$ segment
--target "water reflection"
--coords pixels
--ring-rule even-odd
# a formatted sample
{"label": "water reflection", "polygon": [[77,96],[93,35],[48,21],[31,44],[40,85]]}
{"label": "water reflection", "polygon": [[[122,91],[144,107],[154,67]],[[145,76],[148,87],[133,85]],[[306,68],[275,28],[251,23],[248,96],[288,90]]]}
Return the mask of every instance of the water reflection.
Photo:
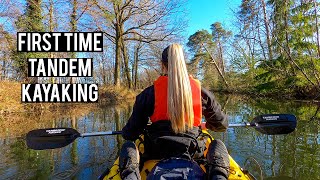
{"label": "water reflection", "polygon": [[[121,136],[110,136],[79,138],[73,143],[63,148],[51,150],[34,151],[27,148],[25,143],[24,134],[33,129],[53,127],[73,127],[82,133],[99,131],[120,130],[124,125],[132,111],[132,103],[119,106],[106,107],[93,110],[80,110],[73,112],[55,112],[51,115],[34,116],[26,115],[17,118],[0,120],[0,179],[53,179],[96,179],[106,168],[110,168],[117,156],[123,140]],[[294,134],[271,136],[261,134],[250,128],[236,128],[230,129],[225,133],[213,133],[215,137],[224,140],[230,153],[239,164],[246,167],[257,176],[261,167],[263,178],[270,177],[281,179],[285,178],[294,179],[320,179],[320,153],[319,149],[320,139],[319,135],[320,121],[320,113],[317,105],[309,103],[263,99],[254,100],[250,98],[235,96],[217,96],[220,103],[229,116],[230,123],[237,123],[252,120],[256,115],[271,113],[291,113],[296,115],[298,119],[298,126]]]}
{"label": "water reflection", "polygon": [[[123,141],[121,136],[111,136],[95,137],[79,138],[73,143],[63,148],[51,150],[45,150],[37,151],[26,148],[25,138],[10,138],[1,130],[14,131],[19,128],[23,128],[19,123],[15,123],[16,127],[7,126],[4,128],[6,122],[1,122],[0,127],[1,127],[0,144],[0,179],[48,179],[48,177],[52,179],[96,179],[99,174],[112,165],[115,158],[117,157],[119,149]],[[54,118],[50,117],[40,120],[35,116],[28,116],[15,119],[18,122],[23,122],[27,131],[21,129],[21,134],[17,133],[12,133],[16,136],[24,136],[25,133],[32,129],[50,127],[71,127],[77,129],[80,133],[115,130],[121,129],[132,109],[131,103],[126,105],[101,108],[94,111],[78,115],[72,113]],[[15,121],[7,120],[11,123]]]}
{"label": "water reflection", "polygon": [[291,113],[296,115],[298,120],[297,130],[291,134],[270,136],[271,135],[264,135],[250,128],[237,128],[229,129],[225,134],[213,133],[216,138],[224,139],[230,153],[239,164],[244,165],[247,158],[253,158],[260,164],[258,165],[252,160],[247,165],[248,169],[255,174],[256,177],[260,177],[258,170],[261,166],[263,178],[272,177],[280,179],[288,176],[292,179],[320,179],[320,153],[319,149],[320,143],[320,114],[318,105],[310,103],[287,101],[279,101],[264,99],[253,100],[248,98],[233,96],[227,101],[225,101],[226,97],[222,96],[218,96],[221,103],[229,102],[225,105],[230,123],[251,121],[256,116],[261,114],[278,113]]}

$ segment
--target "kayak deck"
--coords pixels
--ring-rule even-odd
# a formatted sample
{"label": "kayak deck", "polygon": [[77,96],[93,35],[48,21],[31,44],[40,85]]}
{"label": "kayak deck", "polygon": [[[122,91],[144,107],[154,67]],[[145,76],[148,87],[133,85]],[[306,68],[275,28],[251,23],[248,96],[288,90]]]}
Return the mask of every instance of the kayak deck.
{"label": "kayak deck", "polygon": [[[244,172],[240,166],[235,162],[233,158],[229,155],[230,165],[229,175],[228,179],[231,180],[249,180],[254,179],[248,172]],[[103,179],[106,180],[121,180],[119,168],[119,158],[117,158],[109,172]],[[140,171],[141,177],[144,180],[146,179],[149,172],[151,172],[152,168],[160,161],[158,160],[149,160],[144,163],[143,169]],[[138,147],[140,152],[142,153],[144,152],[144,148],[142,143],[140,143],[140,140],[138,140],[135,142]],[[206,147],[207,147],[204,153],[205,157],[206,156],[208,147],[211,142],[211,138],[207,138]],[[211,137],[211,136],[207,131],[203,130],[203,132]],[[206,171],[203,165],[201,164],[200,166],[204,171],[205,172]],[[140,146],[137,145],[141,144],[140,145]]]}

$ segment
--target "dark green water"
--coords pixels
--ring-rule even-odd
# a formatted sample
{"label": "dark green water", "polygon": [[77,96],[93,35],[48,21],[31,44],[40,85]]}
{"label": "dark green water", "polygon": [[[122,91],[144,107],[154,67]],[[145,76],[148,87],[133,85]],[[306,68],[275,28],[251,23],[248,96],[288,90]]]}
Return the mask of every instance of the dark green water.
{"label": "dark green water", "polygon": [[[58,149],[36,151],[27,148],[24,137],[25,133],[32,129],[55,127],[73,127],[81,133],[88,132],[119,130],[125,123],[132,110],[132,103],[120,106],[114,106],[102,108],[91,112],[74,115],[63,114],[54,116],[54,118],[42,118],[42,116],[21,116],[18,120],[0,119],[0,179],[96,179],[106,168],[110,168],[117,156],[123,140],[121,136],[111,136],[80,138],[66,147]],[[238,96],[218,96],[219,101],[225,111],[229,116],[229,123],[238,123],[252,120],[257,115],[271,113],[291,113],[296,115],[298,119],[298,126],[295,132],[287,135],[263,135],[250,128],[230,128],[224,133],[212,133],[215,137],[224,141],[230,153],[237,162],[258,177],[262,174],[263,178],[294,179],[320,179],[320,110],[316,104],[299,102],[262,99],[255,100]]]}

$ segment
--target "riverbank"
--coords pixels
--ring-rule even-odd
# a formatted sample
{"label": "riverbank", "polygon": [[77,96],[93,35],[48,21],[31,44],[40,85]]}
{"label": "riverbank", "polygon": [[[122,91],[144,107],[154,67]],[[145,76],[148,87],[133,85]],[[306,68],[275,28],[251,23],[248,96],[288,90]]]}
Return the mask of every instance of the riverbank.
{"label": "riverbank", "polygon": [[99,106],[106,106],[112,104],[117,104],[123,102],[124,100],[129,101],[134,99],[138,92],[122,87],[117,88],[110,86],[105,86],[99,87],[99,103],[21,103],[21,83],[19,82],[4,81],[0,81],[0,115],[4,116],[9,114],[30,113],[35,113],[64,110],[62,111],[69,111],[73,109],[86,109],[95,108]]}
{"label": "riverbank", "polygon": [[[87,109],[99,107],[107,106],[111,104],[118,104],[124,102],[130,101],[134,101],[135,96],[141,91],[136,91],[130,90],[124,87],[116,88],[112,86],[107,86],[99,87],[99,103],[21,103],[21,83],[19,82],[0,81],[0,116],[4,116],[9,115],[23,113],[34,113],[55,111],[69,111],[73,109]],[[320,102],[320,97],[314,98],[315,95],[308,97],[298,96],[293,94],[281,92],[276,92],[260,93],[255,91],[234,89],[229,90],[223,89],[214,89],[211,91],[226,94],[243,95],[249,98],[259,98],[278,99],[300,101],[306,101],[318,103]]]}
{"label": "riverbank", "polygon": [[274,92],[275,91],[265,92],[259,92],[251,90],[225,89],[213,89],[210,91],[214,92],[226,94],[238,95],[249,96],[247,97],[258,98],[262,98],[286,100],[299,101],[303,101],[319,103],[320,101],[320,92],[316,93],[313,93],[308,95],[304,94],[304,95],[294,93],[278,92],[280,91]]}

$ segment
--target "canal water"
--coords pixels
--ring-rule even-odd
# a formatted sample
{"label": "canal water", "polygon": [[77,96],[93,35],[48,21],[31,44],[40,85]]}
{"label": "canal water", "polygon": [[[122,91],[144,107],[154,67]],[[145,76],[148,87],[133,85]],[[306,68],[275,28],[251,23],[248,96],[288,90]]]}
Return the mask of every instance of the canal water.
{"label": "canal water", "polygon": [[[103,107],[92,110],[74,110],[70,112],[52,112],[48,114],[22,114],[0,119],[0,179],[96,179],[106,169],[111,167],[119,152],[121,145],[124,141],[121,136],[108,136],[79,138],[73,143],[63,148],[48,150],[32,150],[27,148],[25,140],[25,134],[32,129],[56,127],[71,127],[77,129],[80,133],[119,130],[123,127],[131,113],[133,102],[118,105]],[[320,114],[319,105],[307,102],[267,99],[254,99],[242,96],[226,95],[216,95],[223,109],[229,115],[229,123],[237,123],[251,121],[256,115],[276,113],[288,113],[296,115],[298,120],[297,130],[292,133],[285,135],[264,135],[251,128],[230,128],[224,133],[211,132],[215,138],[219,138],[225,142],[229,152],[239,165],[253,173],[259,179],[320,179]]]}

